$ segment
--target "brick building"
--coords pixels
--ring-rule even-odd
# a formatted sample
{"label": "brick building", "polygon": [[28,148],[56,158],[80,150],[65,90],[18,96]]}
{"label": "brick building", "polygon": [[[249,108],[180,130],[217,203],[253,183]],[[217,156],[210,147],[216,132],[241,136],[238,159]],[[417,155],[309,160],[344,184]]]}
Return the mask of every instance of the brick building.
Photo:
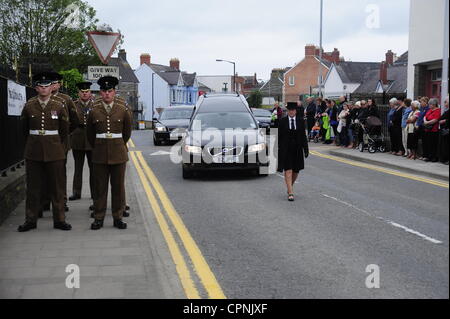
{"label": "brick building", "polygon": [[[300,95],[307,95],[317,93],[318,83],[319,85],[320,63],[320,48],[314,45],[305,45],[305,57],[291,69],[284,74],[283,98],[284,102],[293,102],[297,101]],[[322,52],[322,77],[324,78],[330,69],[332,64],[333,63],[338,64],[345,60],[340,55],[339,50],[335,48],[333,52]]]}

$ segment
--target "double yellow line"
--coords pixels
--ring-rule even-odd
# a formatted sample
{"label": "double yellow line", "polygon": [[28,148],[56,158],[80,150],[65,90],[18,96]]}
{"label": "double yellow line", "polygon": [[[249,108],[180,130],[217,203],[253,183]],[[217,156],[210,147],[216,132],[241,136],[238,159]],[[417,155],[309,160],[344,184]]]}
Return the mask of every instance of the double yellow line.
{"label": "double yellow line", "polygon": [[[131,151],[130,155],[141,181],[156,218],[169,249],[182,285],[188,299],[200,299],[201,296],[196,286],[189,268],[178,243],[176,235],[172,231],[169,225],[169,221],[175,230],[177,235],[192,263],[192,267],[208,295],[212,299],[224,299],[226,298],[219,284],[197,245],[177,212],[157,178],[143,157],[142,152],[138,151]],[[153,190],[154,189],[162,205],[162,210]]]}
{"label": "double yellow line", "polygon": [[127,142],[127,146],[130,148],[131,146],[131,148],[135,148],[135,145],[133,141],[131,140],[133,139],[129,139],[128,144]]}
{"label": "double yellow line", "polygon": [[392,170],[379,167],[372,165],[362,163],[348,160],[333,156],[323,154],[316,151],[310,151],[310,154],[314,155],[319,157],[328,159],[343,163],[354,166],[368,169],[392,175],[409,179],[426,183],[430,184],[444,188],[449,188],[449,184],[444,182],[439,181],[421,177]]}

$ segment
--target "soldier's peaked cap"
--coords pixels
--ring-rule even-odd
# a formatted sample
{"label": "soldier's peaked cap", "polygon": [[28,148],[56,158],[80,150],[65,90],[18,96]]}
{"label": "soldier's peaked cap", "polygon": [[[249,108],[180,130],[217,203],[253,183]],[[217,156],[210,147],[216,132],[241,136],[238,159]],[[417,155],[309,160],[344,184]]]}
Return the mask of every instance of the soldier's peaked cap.
{"label": "soldier's peaked cap", "polygon": [[52,73],[48,72],[40,72],[42,73],[35,74],[32,79],[35,86],[48,86],[52,84],[53,82],[53,78]]}
{"label": "soldier's peaked cap", "polygon": [[115,89],[118,84],[119,84],[119,80],[115,77],[111,76],[107,76],[100,78],[97,82],[100,87],[101,90],[106,90]]}
{"label": "soldier's peaked cap", "polygon": [[80,82],[76,84],[77,88],[81,91],[89,91],[91,87],[92,83],[87,81],[85,82]]}
{"label": "soldier's peaked cap", "polygon": [[62,81],[63,77],[62,75],[56,72],[52,72],[50,73],[52,77],[53,83],[57,83],[61,81]]}

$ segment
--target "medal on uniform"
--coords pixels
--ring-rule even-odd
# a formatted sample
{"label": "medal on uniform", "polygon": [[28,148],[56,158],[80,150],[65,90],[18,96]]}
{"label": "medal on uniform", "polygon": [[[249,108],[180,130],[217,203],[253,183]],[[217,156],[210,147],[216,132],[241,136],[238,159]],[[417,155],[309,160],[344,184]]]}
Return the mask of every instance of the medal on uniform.
{"label": "medal on uniform", "polygon": [[51,116],[53,120],[57,120],[58,118],[57,111],[51,111]]}

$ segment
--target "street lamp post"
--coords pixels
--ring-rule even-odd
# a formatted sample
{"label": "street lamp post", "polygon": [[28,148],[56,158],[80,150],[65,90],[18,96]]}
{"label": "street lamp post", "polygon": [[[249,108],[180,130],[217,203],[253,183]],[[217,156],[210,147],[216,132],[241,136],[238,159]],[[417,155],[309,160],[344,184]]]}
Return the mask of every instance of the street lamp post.
{"label": "street lamp post", "polygon": [[231,61],[224,60],[220,59],[216,59],[217,62],[227,62],[233,64],[233,84],[234,92],[237,93],[236,84],[236,67],[235,62]]}
{"label": "street lamp post", "polygon": [[322,97],[322,37],[323,31],[322,27],[323,23],[323,0],[321,0],[320,3],[320,45],[319,64],[319,97]]}

